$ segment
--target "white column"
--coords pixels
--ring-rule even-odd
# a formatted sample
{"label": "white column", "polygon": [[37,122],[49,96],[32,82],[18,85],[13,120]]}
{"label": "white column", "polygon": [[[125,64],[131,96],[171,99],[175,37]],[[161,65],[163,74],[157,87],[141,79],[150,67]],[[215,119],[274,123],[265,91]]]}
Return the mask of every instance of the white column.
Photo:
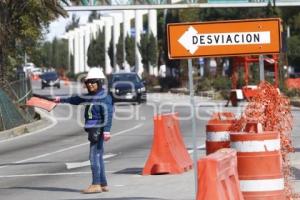
{"label": "white column", "polygon": [[149,10],[148,13],[148,28],[149,32],[151,31],[153,33],[154,37],[157,37],[157,11],[153,9],[151,10]]}
{"label": "white column", "polygon": [[110,17],[102,17],[104,20],[105,28],[104,32],[105,30],[105,73],[107,74],[111,74],[112,72],[112,68],[110,64],[110,59],[108,54],[108,50],[111,39],[111,32],[112,22],[112,18]]}
{"label": "white column", "polygon": [[123,31],[124,39],[128,34],[130,37],[131,33],[131,18],[132,20],[135,16],[135,12],[132,10],[124,10],[123,13]]}
{"label": "white column", "polygon": [[80,65],[79,50],[79,29],[77,28],[75,29],[74,30],[74,73],[76,74],[80,72]]}
{"label": "white column", "polygon": [[[157,11],[153,9],[154,10],[149,10],[148,13],[148,25],[149,35],[152,32],[155,38],[156,37],[157,39]],[[152,75],[158,76],[158,68],[156,64],[154,66],[150,65],[149,68],[149,74]]]}
{"label": "white column", "polygon": [[73,50],[74,46],[73,44],[74,40],[73,31],[70,31],[64,34],[64,38],[68,41],[68,62],[67,71],[70,72],[71,72],[71,54],[72,56],[74,51]]}
{"label": "white column", "polygon": [[81,26],[80,28],[79,26],[79,72],[84,72],[85,59],[84,50],[84,32],[83,28],[85,28]]}
{"label": "white column", "polygon": [[135,10],[135,70],[141,78],[141,76],[144,70],[142,65],[141,60],[142,60],[141,55],[138,48],[138,44],[140,43],[140,34],[142,33],[143,29],[143,11],[141,10]]}
{"label": "white column", "polygon": [[96,23],[94,22],[95,20],[88,26],[90,26],[91,40],[94,39],[96,39],[97,34],[98,30],[97,29],[98,27]]}
{"label": "white column", "polygon": [[88,25],[84,27],[84,62],[85,60],[84,65],[84,71],[88,71],[89,69],[88,62],[87,64],[88,58],[88,48],[91,41],[91,35],[90,26],[88,23]]}
{"label": "white column", "polygon": [[68,48],[70,56],[72,54],[74,54],[74,33],[75,32],[71,31],[69,32],[68,33]]}

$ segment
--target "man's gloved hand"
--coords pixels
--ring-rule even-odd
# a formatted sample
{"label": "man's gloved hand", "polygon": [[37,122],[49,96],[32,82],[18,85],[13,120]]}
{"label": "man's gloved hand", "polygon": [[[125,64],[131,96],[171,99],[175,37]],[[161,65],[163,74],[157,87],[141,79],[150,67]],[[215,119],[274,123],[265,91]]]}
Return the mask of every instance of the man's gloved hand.
{"label": "man's gloved hand", "polygon": [[110,132],[104,132],[103,135],[104,137],[104,141],[106,141],[110,140],[111,136]]}

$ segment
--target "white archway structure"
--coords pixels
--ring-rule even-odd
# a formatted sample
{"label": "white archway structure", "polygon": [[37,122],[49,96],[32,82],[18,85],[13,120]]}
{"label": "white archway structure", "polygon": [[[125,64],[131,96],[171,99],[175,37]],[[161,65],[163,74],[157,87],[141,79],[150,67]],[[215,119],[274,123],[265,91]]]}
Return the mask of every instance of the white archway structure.
{"label": "white archway structure", "polygon": [[[69,56],[69,60],[73,54],[73,61],[74,69],[73,71],[75,74],[86,71],[90,68],[87,63],[87,53],[88,47],[92,39],[96,37],[98,31],[103,29],[105,36],[105,44],[103,48],[105,48],[105,63],[104,70],[106,74],[110,74],[115,71],[116,73],[121,69],[117,66],[116,61],[112,61],[113,65],[113,69],[111,66],[111,62],[108,53],[110,42],[112,39],[114,48],[118,42],[120,35],[120,27],[123,23],[123,42],[126,35],[131,35],[131,20],[134,19],[135,21],[135,50],[136,56],[135,67],[135,71],[141,76],[144,70],[141,60],[142,60],[140,53],[138,49],[138,45],[140,42],[140,36],[143,31],[143,16],[148,13],[148,30],[152,32],[157,37],[157,10],[126,10],[122,11],[105,12],[99,20],[95,20],[91,23],[86,24],[66,33],[64,36],[68,41]],[[149,71],[151,75],[157,75],[157,67],[150,66],[150,70]],[[125,61],[125,70],[129,70],[128,66]],[[114,49],[114,55],[116,55],[116,48]],[[71,63],[69,61],[69,66]]]}

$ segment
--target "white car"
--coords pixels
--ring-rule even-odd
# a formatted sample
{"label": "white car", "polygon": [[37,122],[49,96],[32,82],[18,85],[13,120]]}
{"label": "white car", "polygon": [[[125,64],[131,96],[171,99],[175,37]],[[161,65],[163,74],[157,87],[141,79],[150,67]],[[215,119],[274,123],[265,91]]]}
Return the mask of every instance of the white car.
{"label": "white car", "polygon": [[31,73],[34,75],[41,75],[42,73],[42,72],[41,68],[35,68],[37,67],[31,69]]}

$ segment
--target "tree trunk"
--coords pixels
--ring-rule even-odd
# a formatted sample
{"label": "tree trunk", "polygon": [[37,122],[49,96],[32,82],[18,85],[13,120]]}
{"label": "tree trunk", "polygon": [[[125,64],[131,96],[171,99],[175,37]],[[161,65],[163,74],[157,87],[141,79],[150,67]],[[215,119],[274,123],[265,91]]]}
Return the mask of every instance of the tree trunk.
{"label": "tree trunk", "polygon": [[3,86],[4,82],[5,73],[4,66],[4,54],[3,49],[4,48],[0,47],[0,86]]}
{"label": "tree trunk", "polygon": [[210,78],[211,75],[210,70],[210,58],[206,58],[205,60],[204,71],[204,77],[209,78]]}
{"label": "tree trunk", "polygon": [[223,61],[224,59],[218,57],[217,59],[216,57],[216,62],[217,66],[216,71],[216,77],[218,77],[222,76],[223,71],[223,67],[224,63]]}

